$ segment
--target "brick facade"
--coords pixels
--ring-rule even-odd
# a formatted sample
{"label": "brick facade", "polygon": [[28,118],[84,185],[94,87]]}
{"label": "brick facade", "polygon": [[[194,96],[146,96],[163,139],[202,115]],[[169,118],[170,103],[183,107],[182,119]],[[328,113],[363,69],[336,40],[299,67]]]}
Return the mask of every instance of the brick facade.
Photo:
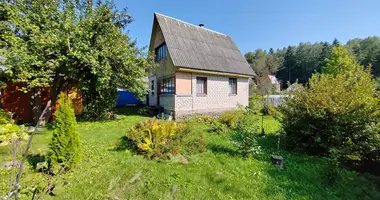
{"label": "brick facade", "polygon": [[[237,95],[229,95],[229,78],[231,77],[225,76],[211,75],[205,74],[201,74],[191,73],[191,81],[192,89],[191,94],[164,95],[160,95],[160,104],[164,109],[166,113],[170,114],[170,113],[174,114],[177,119],[191,115],[196,113],[203,114],[214,114],[228,110],[235,109],[240,105],[244,106],[248,106],[249,92],[249,87],[248,78],[237,78]],[[196,77],[207,77],[207,95],[203,96],[197,96],[196,91]]]}
{"label": "brick facade", "polygon": [[[229,110],[236,109],[238,105],[248,106],[249,92],[249,87],[248,78],[237,78],[237,95],[229,95],[229,78],[231,77],[214,75],[200,74],[192,73],[192,94],[188,95],[175,95],[175,112],[176,118],[197,113],[205,113],[212,114]],[[196,77],[207,77],[207,96],[196,96]]]}

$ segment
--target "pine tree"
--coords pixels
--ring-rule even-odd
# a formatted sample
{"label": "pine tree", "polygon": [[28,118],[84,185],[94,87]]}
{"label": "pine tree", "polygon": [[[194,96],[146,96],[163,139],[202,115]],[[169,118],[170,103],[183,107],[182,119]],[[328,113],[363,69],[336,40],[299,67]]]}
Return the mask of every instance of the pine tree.
{"label": "pine tree", "polygon": [[68,169],[72,168],[80,159],[81,152],[80,143],[80,139],[79,135],[76,131],[76,124],[77,126],[75,115],[70,100],[65,95],[61,95],[58,101],[59,105],[57,111],[55,112],[56,120],[55,130],[54,130],[52,139],[49,145],[50,148],[48,154],[47,159],[49,166],[54,168],[56,165],[60,165]]}

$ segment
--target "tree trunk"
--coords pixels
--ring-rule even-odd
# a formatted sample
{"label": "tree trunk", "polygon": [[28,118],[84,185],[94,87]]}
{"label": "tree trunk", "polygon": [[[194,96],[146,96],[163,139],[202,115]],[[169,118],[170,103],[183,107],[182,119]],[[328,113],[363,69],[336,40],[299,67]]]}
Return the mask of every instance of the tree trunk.
{"label": "tree trunk", "polygon": [[40,87],[36,87],[31,89],[31,97],[32,115],[32,119],[33,125],[35,125],[36,126],[42,111],[42,102],[41,89]]}
{"label": "tree trunk", "polygon": [[55,77],[53,81],[53,85],[52,86],[50,96],[51,94],[51,108],[46,112],[45,117],[46,121],[50,121],[52,119],[50,119],[52,115],[51,113],[55,111],[56,101],[57,103],[58,96],[60,93],[62,88],[62,84],[61,77],[60,78],[59,73],[56,73]]}

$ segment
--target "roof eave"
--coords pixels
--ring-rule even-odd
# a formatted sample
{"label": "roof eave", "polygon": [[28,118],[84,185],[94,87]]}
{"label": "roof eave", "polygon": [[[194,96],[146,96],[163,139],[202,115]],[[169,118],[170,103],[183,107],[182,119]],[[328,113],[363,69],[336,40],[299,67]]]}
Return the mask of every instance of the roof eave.
{"label": "roof eave", "polygon": [[190,72],[195,73],[208,74],[224,76],[230,76],[235,77],[248,78],[256,76],[255,74],[248,74],[234,73],[230,72],[214,71],[198,69],[191,68],[185,67],[179,67],[178,66],[177,71],[182,72]]}

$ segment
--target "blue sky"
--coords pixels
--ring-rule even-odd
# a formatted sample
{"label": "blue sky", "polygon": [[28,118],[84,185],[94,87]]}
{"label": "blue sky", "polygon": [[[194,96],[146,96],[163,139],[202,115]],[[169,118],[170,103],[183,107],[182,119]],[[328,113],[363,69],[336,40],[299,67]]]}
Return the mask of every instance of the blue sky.
{"label": "blue sky", "polygon": [[128,7],[129,13],[134,17],[135,21],[129,26],[129,35],[133,38],[137,39],[138,46],[142,47],[149,44],[154,12],[164,14],[196,25],[201,23],[205,24],[205,27],[231,36],[237,44],[243,54],[258,48],[267,49],[271,47],[276,48],[281,48],[290,45],[296,45],[302,42],[332,41],[335,37],[344,44],[347,40],[357,37],[362,38],[369,36],[380,36],[380,0],[143,0],[114,0],[118,9]]}

